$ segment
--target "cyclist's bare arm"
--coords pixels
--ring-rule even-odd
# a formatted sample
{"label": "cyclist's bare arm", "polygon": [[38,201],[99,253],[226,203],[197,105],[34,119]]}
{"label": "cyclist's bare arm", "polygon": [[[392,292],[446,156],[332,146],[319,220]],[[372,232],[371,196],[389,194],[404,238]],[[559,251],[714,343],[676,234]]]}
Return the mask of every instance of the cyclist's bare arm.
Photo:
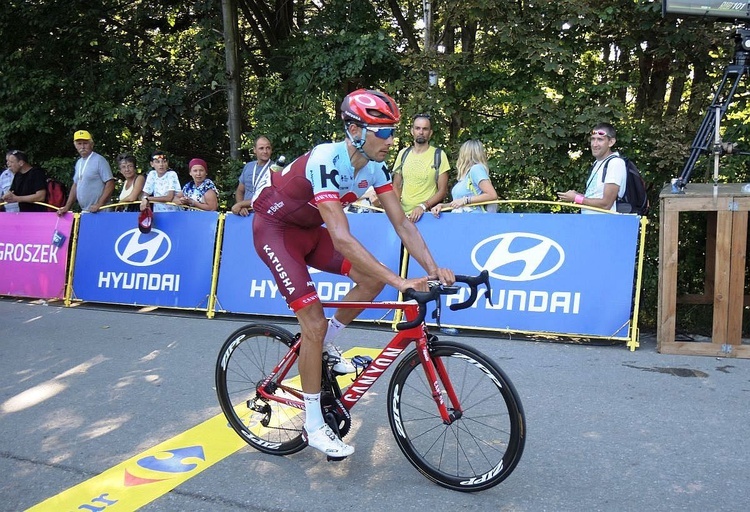
{"label": "cyclist's bare arm", "polygon": [[402,175],[399,173],[392,175],[392,181],[393,189],[395,193],[398,200],[400,201],[401,197],[403,181]]}
{"label": "cyclist's bare arm", "polygon": [[427,279],[416,279],[405,280],[380,263],[351,233],[346,215],[337,201],[327,201],[318,204],[318,208],[333,242],[335,248],[352,264],[353,268],[363,272],[395,288],[403,291],[411,287],[421,290],[427,290]]}
{"label": "cyclist's bare arm", "polygon": [[431,277],[436,278],[443,284],[452,285],[455,280],[454,272],[450,269],[438,267],[416,225],[407,218],[396,195],[393,191],[386,191],[378,195],[382,206],[398,235],[411,255],[415,258]]}

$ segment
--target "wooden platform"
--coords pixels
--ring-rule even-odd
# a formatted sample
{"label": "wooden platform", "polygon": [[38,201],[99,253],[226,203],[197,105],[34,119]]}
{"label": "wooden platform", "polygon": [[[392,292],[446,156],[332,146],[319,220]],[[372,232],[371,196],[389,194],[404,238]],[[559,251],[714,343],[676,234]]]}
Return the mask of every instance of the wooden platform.
{"label": "wooden platform", "polygon": [[[658,308],[657,325],[657,350],[662,353],[750,358],[750,345],[742,345],[742,318],[745,300],[744,291],[748,212],[750,208],[750,194],[742,192],[742,184],[722,184],[715,188],[712,184],[688,184],[683,194],[673,194],[669,185],[660,192],[659,270]],[[713,304],[713,322],[711,342],[675,342],[677,295],[677,279],[680,212],[707,212],[709,223],[708,237],[706,246],[707,262],[705,296],[693,295],[684,297],[684,302]]]}

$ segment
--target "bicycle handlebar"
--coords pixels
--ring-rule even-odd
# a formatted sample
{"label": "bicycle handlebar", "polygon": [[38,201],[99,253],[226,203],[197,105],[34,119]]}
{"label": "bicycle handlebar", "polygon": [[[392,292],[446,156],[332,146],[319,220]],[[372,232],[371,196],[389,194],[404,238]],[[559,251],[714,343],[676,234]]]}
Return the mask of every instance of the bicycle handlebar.
{"label": "bicycle handlebar", "polygon": [[[404,292],[404,298],[408,300],[416,300],[418,304],[418,314],[416,318],[410,321],[405,321],[396,325],[396,330],[406,330],[417,326],[424,322],[426,311],[426,304],[431,301],[437,301],[437,306],[436,315],[439,326],[440,295],[451,295],[457,293],[461,287],[443,285],[437,282],[430,282],[430,290],[425,292],[420,292],[410,288]],[[455,282],[469,285],[470,291],[469,297],[466,301],[456,304],[450,304],[450,309],[454,311],[468,308],[473,305],[477,298],[479,284],[485,284],[485,295],[491,303],[490,292],[489,275],[487,270],[483,270],[478,276],[455,275]]]}

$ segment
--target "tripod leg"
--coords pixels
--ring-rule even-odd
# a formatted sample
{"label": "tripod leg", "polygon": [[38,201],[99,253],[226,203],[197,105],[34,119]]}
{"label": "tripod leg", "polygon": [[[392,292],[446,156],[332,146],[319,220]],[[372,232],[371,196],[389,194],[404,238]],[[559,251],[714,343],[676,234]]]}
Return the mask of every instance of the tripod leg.
{"label": "tripod leg", "polygon": [[[681,190],[687,184],[700,154],[708,153],[712,145],[716,123],[716,109],[720,108],[720,120],[724,116],[740,81],[747,70],[745,65],[730,65],[725,70],[723,78],[700,127],[691,145],[691,152],[676,184]],[[731,87],[726,97],[722,99],[727,83],[731,81]]]}

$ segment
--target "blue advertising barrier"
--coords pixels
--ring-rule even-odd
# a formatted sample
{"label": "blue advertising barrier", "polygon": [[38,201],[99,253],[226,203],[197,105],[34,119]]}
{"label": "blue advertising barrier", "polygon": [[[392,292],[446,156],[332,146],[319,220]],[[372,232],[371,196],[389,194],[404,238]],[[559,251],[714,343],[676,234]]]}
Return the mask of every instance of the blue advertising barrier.
{"label": "blue advertising barrier", "polygon": [[[543,332],[608,337],[627,337],[633,297],[633,287],[640,218],[634,215],[516,214],[461,214],[445,213],[438,219],[426,215],[419,221],[418,226],[439,265],[453,269],[456,273],[473,275],[485,269],[490,273],[492,305],[482,298],[471,308],[457,312],[447,311],[442,314],[445,325],[523,332]],[[409,260],[408,277],[420,277],[424,272],[414,259]],[[460,294],[446,299],[448,305],[465,300],[468,295],[465,287]]]}
{"label": "blue advertising barrier", "polygon": [[[257,254],[253,246],[252,225],[252,213],[249,217],[227,214],[224,225],[222,249],[217,290],[217,310],[235,313],[248,313],[262,315],[293,316],[279,292],[269,270]],[[382,263],[398,274],[401,243],[385,214],[354,214],[347,216],[352,234]],[[315,284],[318,294],[323,301],[342,300],[354,283],[347,277],[311,270],[311,276]],[[380,310],[369,310],[360,315],[359,320],[392,320],[393,313]],[[387,286],[375,300],[397,300],[397,290]]]}
{"label": "blue advertising barrier", "polygon": [[81,214],[73,281],[73,298],[95,302],[201,309],[206,309],[211,288],[213,254],[217,232],[218,212],[178,211],[155,214],[153,228],[149,234],[142,234],[137,227],[138,213],[88,213]]}

